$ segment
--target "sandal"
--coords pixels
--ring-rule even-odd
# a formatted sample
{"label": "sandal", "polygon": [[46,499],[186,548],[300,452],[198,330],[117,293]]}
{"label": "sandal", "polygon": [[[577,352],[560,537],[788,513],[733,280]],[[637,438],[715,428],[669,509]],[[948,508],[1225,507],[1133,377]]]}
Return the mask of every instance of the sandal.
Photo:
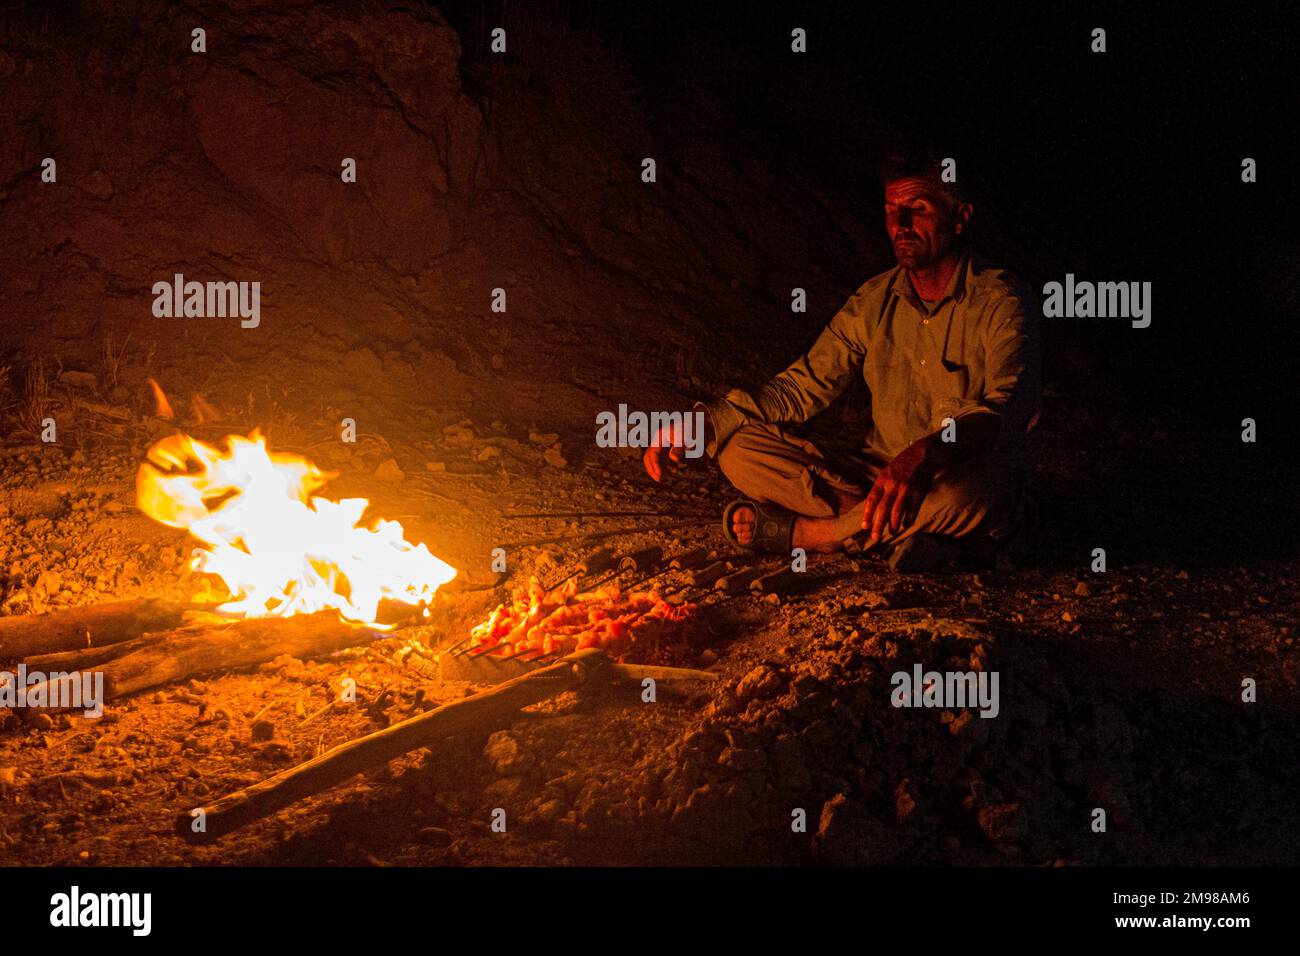
{"label": "sandal", "polygon": [[[723,513],[723,529],[725,537],[736,547],[756,552],[790,554],[794,525],[797,515],[769,504],[763,504],[747,499],[737,499],[726,506]],[[754,536],[748,544],[742,544],[736,537],[732,527],[732,519],[736,511],[744,506],[755,512],[755,527]]]}

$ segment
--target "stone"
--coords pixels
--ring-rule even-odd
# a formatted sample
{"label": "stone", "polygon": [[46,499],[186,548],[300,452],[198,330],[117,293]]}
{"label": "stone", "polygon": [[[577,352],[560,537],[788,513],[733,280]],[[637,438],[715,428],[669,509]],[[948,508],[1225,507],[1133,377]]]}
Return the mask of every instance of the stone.
{"label": "stone", "polygon": [[499,804],[509,800],[517,793],[522,783],[522,778],[517,776],[511,777],[502,777],[485,787],[483,793],[484,797]]}
{"label": "stone", "polygon": [[915,794],[913,781],[909,778],[904,778],[898,785],[895,792],[895,810],[896,820],[900,825],[914,815],[918,807],[918,801]]}
{"label": "stone", "polygon": [[505,776],[518,773],[527,766],[526,756],[522,751],[516,738],[507,731],[497,731],[490,735],[484,748],[483,755],[498,775]]}
{"label": "stone", "polygon": [[723,750],[718,759],[718,764],[739,773],[759,772],[766,768],[767,758],[763,751],[757,749],[728,747]]}
{"label": "stone", "polygon": [[553,823],[565,814],[566,808],[563,802],[558,799],[553,799],[542,802],[535,810],[532,815],[535,820],[544,823]]}
{"label": "stone", "polygon": [[985,807],[978,812],[978,819],[980,828],[988,839],[995,843],[1015,843],[1024,840],[1028,834],[1028,820],[1022,806],[1017,803],[1005,803]]}
{"label": "stone", "polygon": [[784,685],[784,680],[779,671],[761,664],[745,675],[738,684],[736,690],[736,698],[742,705],[754,699],[764,700],[772,698],[780,693]]}
{"label": "stone", "polygon": [[567,461],[563,456],[560,445],[558,443],[547,448],[543,455],[544,461],[549,465],[558,469],[564,469],[567,465]]}
{"label": "stone", "polygon": [[840,866],[874,866],[887,864],[897,858],[901,848],[896,834],[873,816],[860,804],[842,792],[824,803],[821,813],[818,829],[813,841],[814,854],[822,863]]}

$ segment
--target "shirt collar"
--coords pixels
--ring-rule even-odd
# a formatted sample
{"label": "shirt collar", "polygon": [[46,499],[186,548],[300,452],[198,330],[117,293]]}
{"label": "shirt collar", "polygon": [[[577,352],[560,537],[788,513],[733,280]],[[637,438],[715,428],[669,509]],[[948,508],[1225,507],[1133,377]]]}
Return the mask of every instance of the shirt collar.
{"label": "shirt collar", "polygon": [[943,296],[929,307],[920,299],[908,278],[906,271],[902,266],[896,267],[895,274],[890,287],[893,293],[904,298],[918,311],[930,314],[941,306],[950,297],[956,302],[960,302],[964,299],[969,280],[969,272],[972,267],[970,251],[966,250],[961,255]]}

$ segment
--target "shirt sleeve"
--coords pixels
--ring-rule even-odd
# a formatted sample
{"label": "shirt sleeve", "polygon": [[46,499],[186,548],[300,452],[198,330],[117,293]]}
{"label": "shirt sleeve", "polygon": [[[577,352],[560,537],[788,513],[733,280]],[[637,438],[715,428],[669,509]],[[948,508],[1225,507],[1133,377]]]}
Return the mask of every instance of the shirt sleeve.
{"label": "shirt sleeve", "polygon": [[956,416],[986,412],[998,413],[1001,419],[996,448],[1006,449],[1022,441],[1040,408],[1041,396],[1041,338],[1037,311],[1031,299],[1022,292],[1004,297],[998,302],[985,328],[983,346],[985,354],[985,383],[981,399],[964,404]]}
{"label": "shirt sleeve", "polygon": [[714,434],[705,451],[714,457],[737,429],[751,423],[787,424],[804,422],[823,410],[847,388],[854,374],[860,374],[866,352],[864,316],[866,309],[864,290],[860,289],[835,315],[808,352],[753,393],[736,387],[718,401],[696,404],[708,413]]}

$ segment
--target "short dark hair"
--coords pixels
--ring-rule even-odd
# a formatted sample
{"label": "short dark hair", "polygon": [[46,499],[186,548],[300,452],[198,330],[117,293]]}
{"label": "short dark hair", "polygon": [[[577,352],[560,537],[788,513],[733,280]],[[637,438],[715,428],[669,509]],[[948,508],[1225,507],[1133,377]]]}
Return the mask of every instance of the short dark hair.
{"label": "short dark hair", "polygon": [[899,180],[909,178],[919,178],[931,181],[953,208],[967,201],[955,182],[945,182],[942,177],[942,163],[930,149],[908,149],[890,152],[883,157],[877,167],[882,187]]}

